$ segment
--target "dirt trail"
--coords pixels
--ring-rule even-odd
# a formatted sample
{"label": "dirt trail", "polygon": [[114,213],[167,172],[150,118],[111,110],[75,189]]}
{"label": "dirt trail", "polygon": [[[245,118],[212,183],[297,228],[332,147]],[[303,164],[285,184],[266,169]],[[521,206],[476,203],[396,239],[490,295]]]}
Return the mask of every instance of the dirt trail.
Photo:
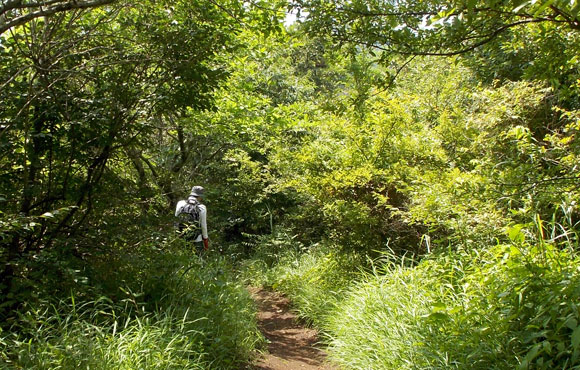
{"label": "dirt trail", "polygon": [[334,370],[338,369],[327,362],[324,352],[317,345],[318,339],[316,330],[301,326],[297,321],[295,315],[289,311],[289,300],[274,292],[252,288],[250,291],[258,305],[259,310],[258,314],[259,326],[262,332],[269,342],[268,351],[258,362],[249,368],[253,370],[280,370],[285,369],[289,370],[300,369]]}

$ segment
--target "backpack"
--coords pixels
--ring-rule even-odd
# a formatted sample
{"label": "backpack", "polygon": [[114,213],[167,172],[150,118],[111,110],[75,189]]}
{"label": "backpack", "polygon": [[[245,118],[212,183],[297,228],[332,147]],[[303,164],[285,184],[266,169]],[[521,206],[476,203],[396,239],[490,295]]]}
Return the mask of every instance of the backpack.
{"label": "backpack", "polygon": [[181,232],[184,237],[189,238],[196,238],[201,232],[199,205],[200,204],[197,200],[193,199],[188,199],[186,204],[182,208],[178,216],[179,218],[179,232]]}

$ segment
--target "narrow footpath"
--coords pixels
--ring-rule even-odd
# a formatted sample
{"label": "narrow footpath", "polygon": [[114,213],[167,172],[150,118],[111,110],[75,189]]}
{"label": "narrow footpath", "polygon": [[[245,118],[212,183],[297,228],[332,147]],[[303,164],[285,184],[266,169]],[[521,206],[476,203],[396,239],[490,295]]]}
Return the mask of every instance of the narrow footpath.
{"label": "narrow footpath", "polygon": [[290,312],[288,299],[275,292],[252,288],[250,292],[258,305],[258,317],[260,329],[268,341],[268,351],[260,360],[249,368],[253,370],[283,370],[300,369],[337,370],[336,367],[327,362],[325,354],[317,345],[318,339],[316,330],[304,327],[298,323],[295,315]]}

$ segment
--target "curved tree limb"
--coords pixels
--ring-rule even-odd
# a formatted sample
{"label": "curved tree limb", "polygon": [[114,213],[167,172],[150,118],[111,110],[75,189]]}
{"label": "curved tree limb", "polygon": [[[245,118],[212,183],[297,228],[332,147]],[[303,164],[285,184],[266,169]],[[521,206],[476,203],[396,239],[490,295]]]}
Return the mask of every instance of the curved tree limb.
{"label": "curved tree limb", "polygon": [[[7,1],[0,9],[0,34],[1,34],[12,28],[26,24],[34,19],[76,9],[84,9],[97,7],[117,2],[117,0],[99,0],[71,1],[53,0],[33,2],[24,2],[21,0],[15,0],[13,1]],[[20,14],[12,16],[12,12],[19,11]],[[31,9],[30,12],[25,10]]]}

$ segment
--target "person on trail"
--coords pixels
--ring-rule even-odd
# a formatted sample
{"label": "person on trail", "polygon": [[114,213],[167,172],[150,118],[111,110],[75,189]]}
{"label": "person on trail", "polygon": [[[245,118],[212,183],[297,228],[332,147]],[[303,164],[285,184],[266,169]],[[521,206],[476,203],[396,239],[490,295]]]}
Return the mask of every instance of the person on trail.
{"label": "person on trail", "polygon": [[179,218],[178,231],[186,240],[195,242],[196,249],[200,250],[207,251],[209,247],[209,241],[207,229],[207,210],[205,205],[201,204],[202,199],[204,195],[204,188],[201,186],[194,186],[187,200],[180,200],[177,204],[175,214],[175,216]]}

